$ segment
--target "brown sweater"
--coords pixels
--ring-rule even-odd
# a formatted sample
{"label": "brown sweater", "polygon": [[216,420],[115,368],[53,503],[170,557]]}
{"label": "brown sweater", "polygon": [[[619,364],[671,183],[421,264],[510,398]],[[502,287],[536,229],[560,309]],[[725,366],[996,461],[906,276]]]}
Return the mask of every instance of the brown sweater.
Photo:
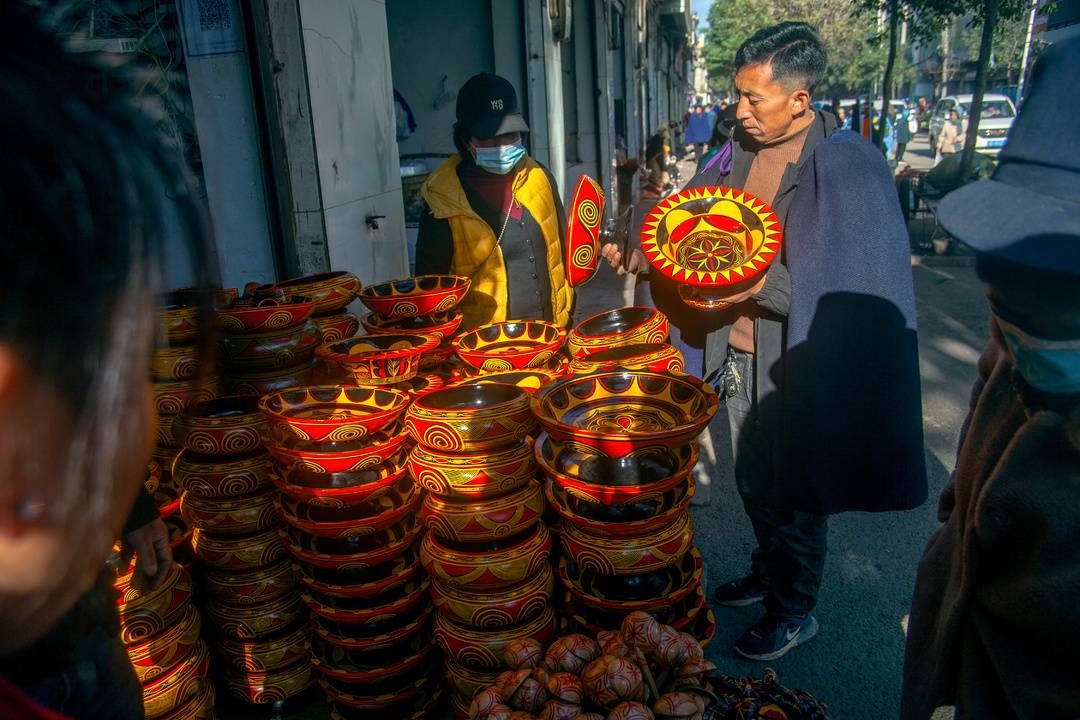
{"label": "brown sweater", "polygon": [[[811,121],[801,129],[794,132],[758,149],[752,162],[748,177],[743,189],[767,203],[772,204],[784,174],[789,164],[797,163],[801,155],[813,118],[811,113]],[[740,317],[734,322],[729,339],[729,346],[745,352],[754,352],[755,346],[753,316],[745,315]]]}

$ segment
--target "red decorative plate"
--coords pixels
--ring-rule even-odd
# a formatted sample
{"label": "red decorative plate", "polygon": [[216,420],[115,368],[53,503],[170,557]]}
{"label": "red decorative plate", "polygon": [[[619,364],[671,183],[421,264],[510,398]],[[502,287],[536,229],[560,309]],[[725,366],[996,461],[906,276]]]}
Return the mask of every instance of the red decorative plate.
{"label": "red decorative plate", "polygon": [[571,287],[579,286],[591,279],[597,270],[599,258],[599,234],[604,215],[605,199],[600,185],[588,175],[582,175],[578,181],[568,213],[568,225],[564,250],[564,263],[568,282]]}

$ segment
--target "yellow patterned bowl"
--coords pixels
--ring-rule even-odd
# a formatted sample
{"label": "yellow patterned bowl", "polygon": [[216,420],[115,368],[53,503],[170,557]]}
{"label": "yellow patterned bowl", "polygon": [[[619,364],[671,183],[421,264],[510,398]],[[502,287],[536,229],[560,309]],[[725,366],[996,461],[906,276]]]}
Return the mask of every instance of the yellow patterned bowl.
{"label": "yellow patterned bowl", "polygon": [[565,554],[573,559],[584,571],[592,571],[608,575],[634,575],[652,572],[680,562],[693,545],[693,528],[689,514],[684,513],[668,526],[634,537],[615,537],[594,535],[568,522],[562,526],[560,540]]}
{"label": "yellow patterned bowl", "polygon": [[614,347],[635,344],[667,343],[669,339],[669,322],[664,314],[653,308],[641,306],[630,306],[616,309],[595,315],[579,323],[568,335],[567,343],[571,356],[577,358]]}
{"label": "yellow patterned bowl", "polygon": [[425,527],[442,539],[459,542],[485,542],[516,535],[530,528],[540,521],[545,507],[544,496],[539,483],[530,479],[525,485],[504,495],[481,499],[463,499],[444,498],[429,493],[423,501],[420,516]]}
{"label": "yellow patterned bowl", "polygon": [[565,342],[566,330],[550,322],[538,321],[511,321],[485,325],[464,334],[454,340],[453,345],[457,353],[465,362],[482,371],[503,371],[542,368],[552,359]]}
{"label": "yellow patterned bowl", "polygon": [[438,451],[460,453],[472,453],[511,446],[521,441],[535,427],[536,419],[529,408],[530,394],[519,387],[499,384],[481,384],[449,387],[416,399],[406,413],[405,428],[420,445]]}
{"label": "yellow patterned bowl", "polygon": [[507,449],[466,454],[441,452],[418,446],[413,449],[407,462],[409,469],[417,483],[432,493],[445,497],[476,498],[486,498],[510,492],[520,487],[533,477],[537,467],[531,446],[527,440],[522,440]]}
{"label": "yellow patterned bowl", "polygon": [[446,585],[480,591],[502,588],[520,583],[538,573],[543,565],[547,565],[552,545],[551,535],[543,523],[538,523],[533,529],[512,537],[488,543],[449,543],[440,540],[431,533],[426,534],[421,543],[421,563],[430,576]]}

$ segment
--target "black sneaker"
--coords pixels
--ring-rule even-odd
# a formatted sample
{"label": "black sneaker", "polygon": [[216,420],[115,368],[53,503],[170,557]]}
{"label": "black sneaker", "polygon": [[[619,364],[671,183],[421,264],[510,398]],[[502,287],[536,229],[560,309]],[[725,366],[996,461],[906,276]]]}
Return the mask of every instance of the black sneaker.
{"label": "black sneaker", "polygon": [[817,634],[819,627],[818,623],[812,615],[801,617],[778,617],[767,614],[758,624],[746,632],[734,645],[735,652],[741,656],[752,660],[771,661],[784,655],[792,649],[810,640]]}
{"label": "black sneaker", "polygon": [[722,584],[714,590],[714,600],[718,605],[733,607],[739,607],[748,606],[762,601],[769,590],[768,583],[757,576],[752,575]]}

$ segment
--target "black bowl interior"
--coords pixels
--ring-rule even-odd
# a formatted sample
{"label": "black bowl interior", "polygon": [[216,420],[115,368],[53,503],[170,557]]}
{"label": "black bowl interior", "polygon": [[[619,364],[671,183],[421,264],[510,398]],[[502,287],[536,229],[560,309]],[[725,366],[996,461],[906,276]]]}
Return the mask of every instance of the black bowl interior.
{"label": "black bowl interior", "polygon": [[663,504],[657,500],[645,500],[619,504],[611,504],[585,501],[574,495],[565,495],[566,504],[572,512],[582,517],[602,522],[627,522],[645,520],[656,516],[661,510]]}
{"label": "black bowl interior", "polygon": [[585,336],[604,336],[624,332],[645,322],[655,315],[656,311],[650,308],[634,306],[634,307],[620,308],[606,312],[583,321],[577,328],[578,334]]}
{"label": "black bowl interior", "polygon": [[524,390],[516,386],[494,383],[482,383],[456,386],[436,391],[419,400],[418,404],[431,408],[442,410],[463,410],[484,408],[518,399],[525,394]]}
{"label": "black bowl interior", "polygon": [[385,492],[376,492],[360,503],[339,507],[307,504],[285,496],[281,498],[282,507],[289,514],[301,520],[317,523],[334,523],[352,520],[361,521],[375,517],[401,507],[408,495],[411,478],[405,477],[395,487],[385,488]]}
{"label": "black bowl interior", "polygon": [[605,575],[591,572],[579,573],[573,563],[570,563],[570,578],[578,578],[578,583],[586,593],[613,600],[630,601],[647,601],[661,598],[679,588],[685,577],[679,566],[671,566],[660,570],[634,575]]}
{"label": "black bowl interior", "polygon": [[373,483],[386,478],[391,469],[400,467],[404,462],[407,455],[401,451],[390,460],[373,468],[350,472],[324,473],[295,468],[284,472],[283,479],[287,484],[320,489],[341,489]]}
{"label": "black bowl interior", "polygon": [[445,324],[451,321],[457,311],[448,311],[432,315],[388,319],[372,314],[366,318],[368,323],[378,328],[391,328],[404,332],[425,330]]}
{"label": "black bowl interior", "polygon": [[421,276],[385,282],[370,286],[364,289],[363,294],[370,296],[390,296],[396,294],[410,293],[420,291],[427,291],[451,288],[457,283],[457,279],[452,276],[432,275],[434,276]]}
{"label": "black bowl interior", "polygon": [[190,415],[201,418],[223,418],[257,413],[260,395],[250,394],[246,395],[235,395],[217,398],[198,403],[188,411]]}
{"label": "black bowl interior", "polygon": [[365,353],[390,350],[406,341],[411,347],[418,347],[428,342],[428,338],[420,335],[398,334],[389,334],[387,335],[368,335],[352,338],[335,343],[329,346],[329,352],[339,355],[359,355]]}
{"label": "black bowl interior", "polygon": [[349,598],[325,595],[315,590],[310,590],[310,595],[323,605],[344,611],[359,611],[374,610],[378,608],[403,599],[419,590],[422,585],[422,581],[415,577],[410,582],[391,588],[375,597],[367,598]]}
{"label": "black bowl interior", "polygon": [[[433,679],[437,671],[435,662],[428,660],[415,669],[370,683],[352,683],[328,677],[326,679],[328,685],[338,692],[356,697],[372,698],[402,691],[415,685],[422,678]],[[394,717],[389,714],[383,717]]]}

